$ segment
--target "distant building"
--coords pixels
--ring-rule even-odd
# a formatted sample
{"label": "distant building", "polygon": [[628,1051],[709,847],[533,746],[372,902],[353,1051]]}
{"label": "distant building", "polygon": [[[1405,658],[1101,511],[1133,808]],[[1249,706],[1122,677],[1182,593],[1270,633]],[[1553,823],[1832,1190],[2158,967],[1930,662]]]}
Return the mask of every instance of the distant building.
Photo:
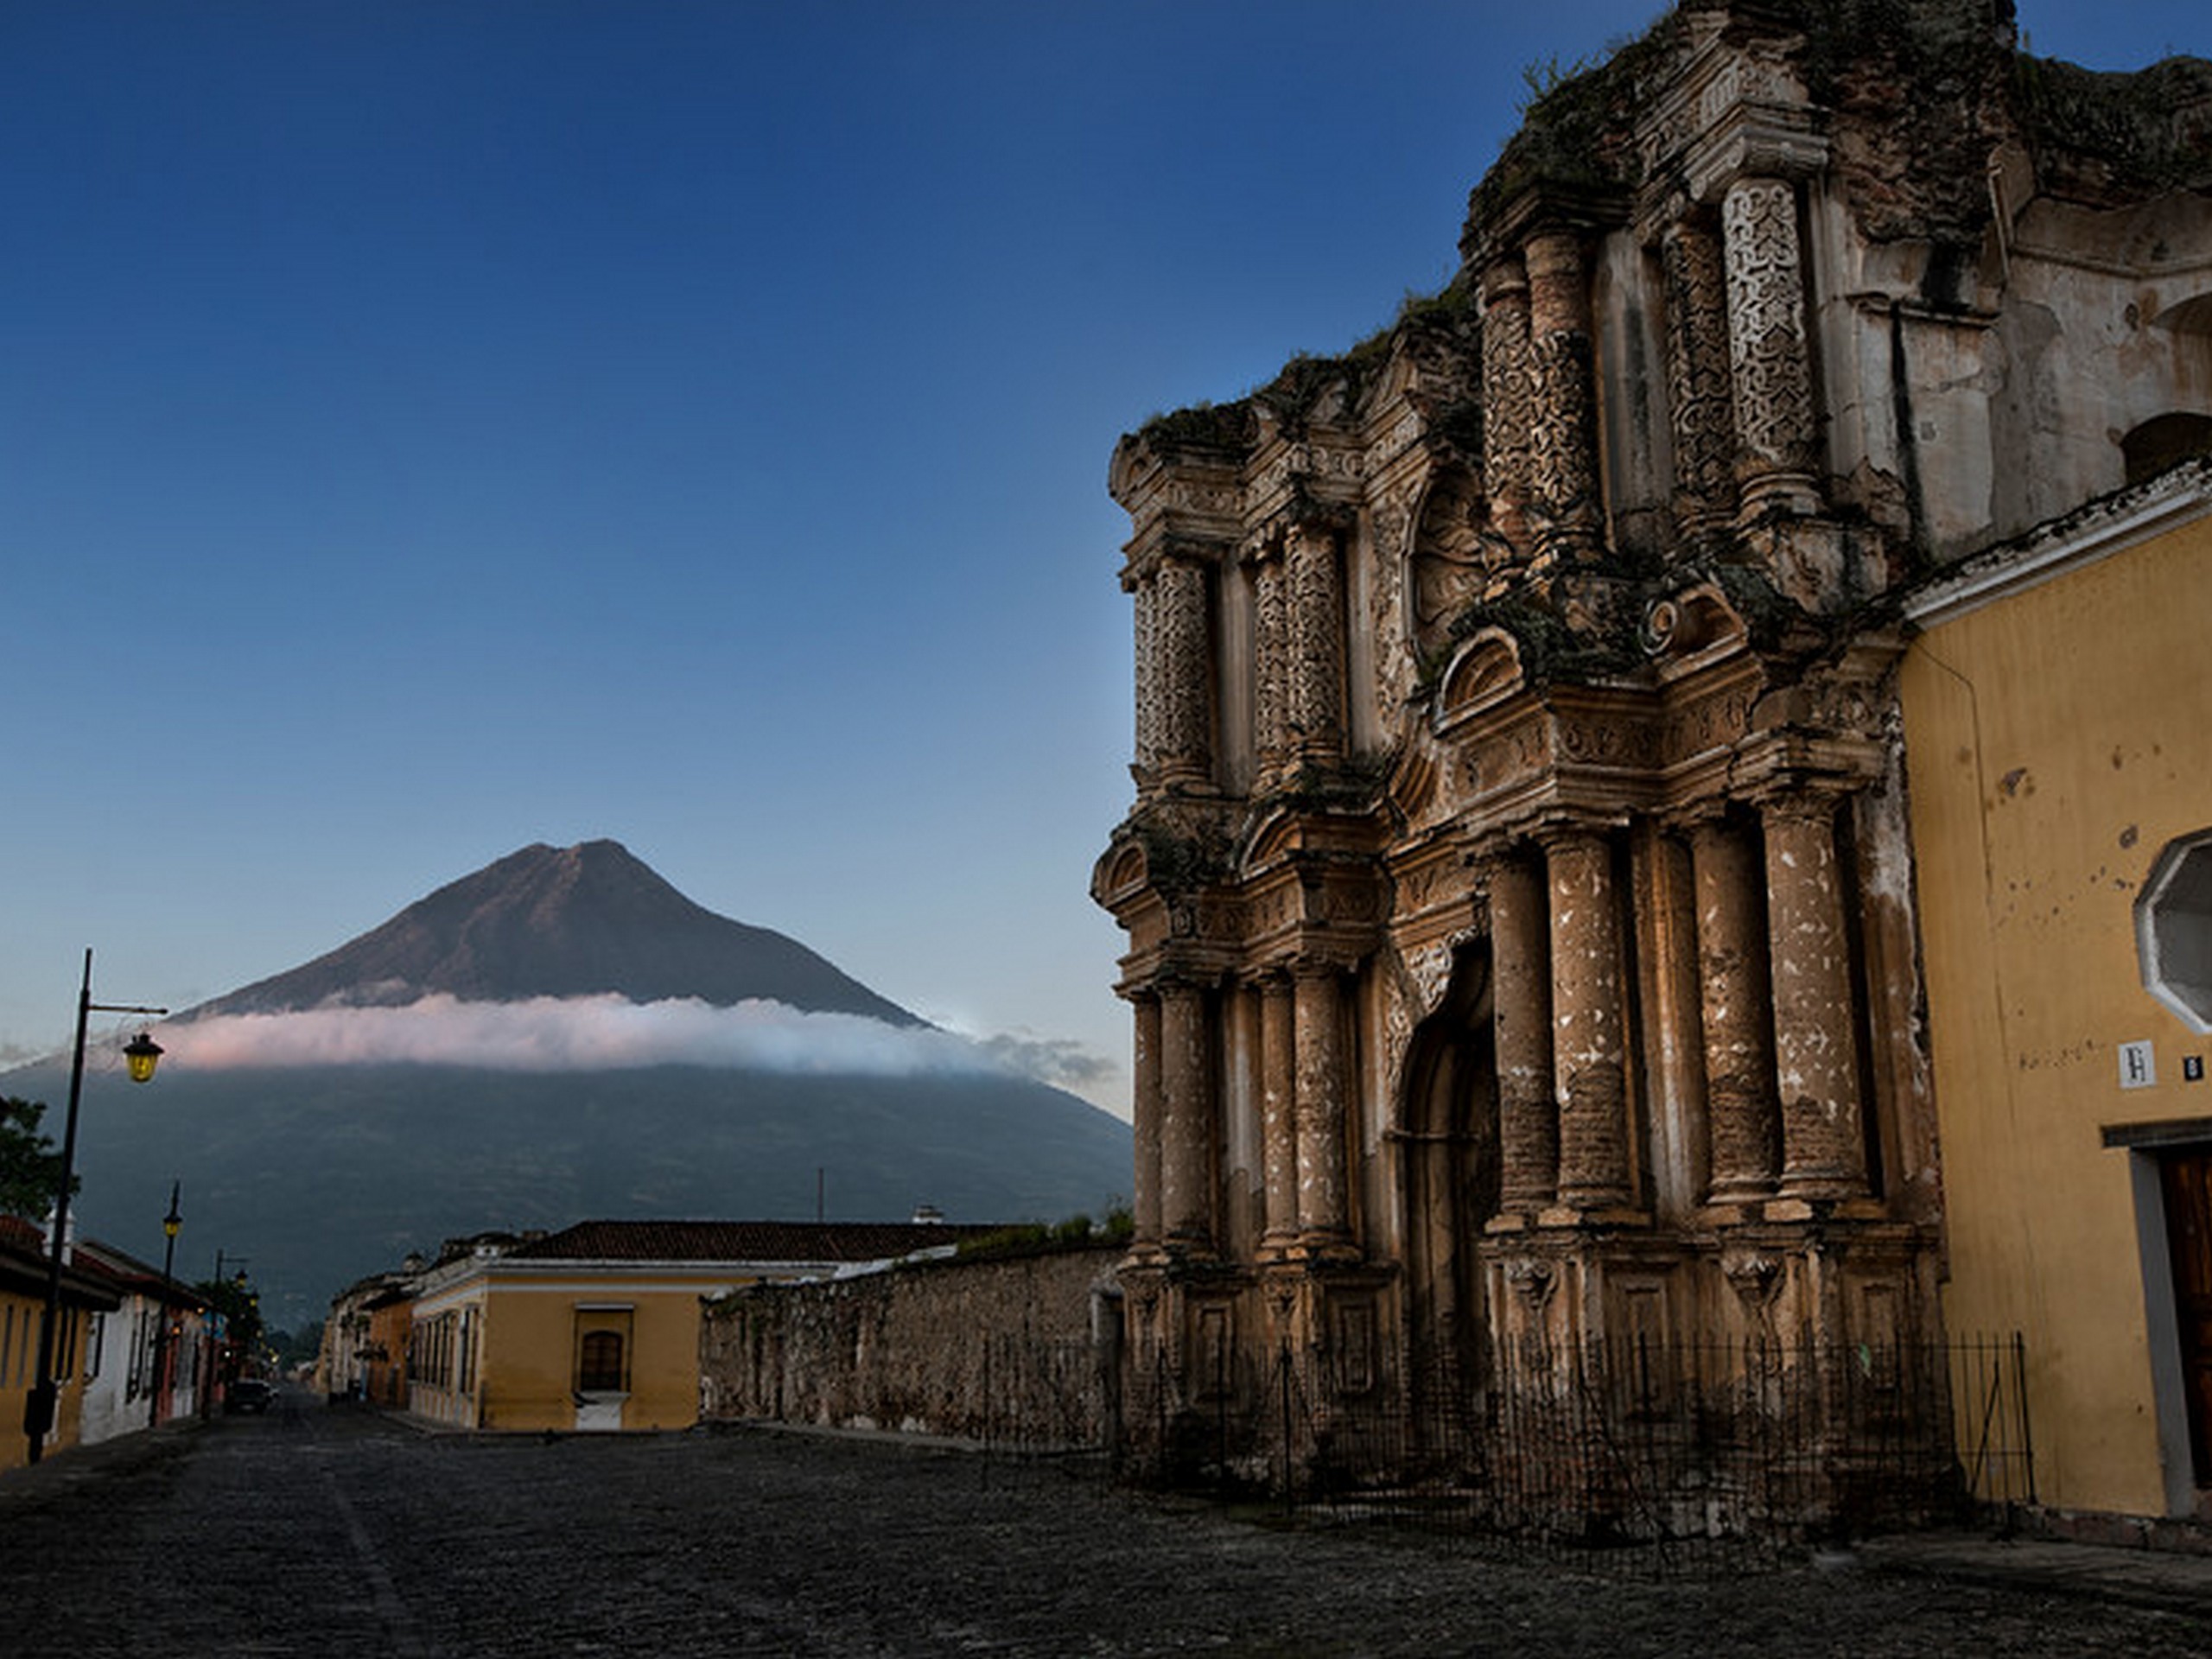
{"label": "distant building", "polygon": [[92,1444],[195,1414],[206,1379],[208,1305],[196,1291],[126,1253],[95,1240],[85,1240],[73,1253],[73,1264],[87,1277],[105,1279],[119,1299],[116,1311],[94,1313],[87,1337],[81,1440]]}
{"label": "distant building", "polygon": [[700,1417],[702,1299],[747,1285],[836,1277],[920,1255],[950,1254],[961,1237],[982,1230],[933,1222],[895,1224],[597,1220],[509,1247],[488,1246],[449,1257],[411,1285],[406,1408],[425,1418],[470,1429],[613,1431],[688,1428]]}
{"label": "distant building", "polygon": [[[1118,446],[1109,484],[1133,523],[1121,578],[1135,609],[1135,802],[1096,866],[1092,892],[1128,933],[1119,987],[1135,1018],[1135,1243],[1127,1261],[1131,1433],[1167,1456],[1187,1427],[1262,1411],[1272,1366],[1294,1364],[1315,1459],[1368,1443],[1406,1468],[1496,1469],[1529,1443],[1501,1431],[1529,1401],[1567,1402],[1647,1361],[1630,1413],[1691,1399],[1790,1413],[1827,1456],[1876,1427],[1932,1492],[1953,1478],[1943,1343],[1990,1322],[2019,1332],[2043,1502],[2182,1515],[2204,1504],[2209,1285],[2173,1214],[2199,1205],[2212,1119],[2182,1067],[2205,1017],[2134,972],[2129,902],[2165,880],[2170,980],[2201,975],[2211,829],[2203,452],[2212,428],[2212,64],[2103,76],[2019,54],[2004,0],[1688,0],[1605,65],[1544,92],[1471,199],[1455,282],[1343,358],[1298,359],[1251,396],[1159,417]],[[2123,1043],[2152,1046],[2161,1092],[2123,1092]],[[1604,1403],[1574,1431],[1600,1451],[1627,1421]]]}

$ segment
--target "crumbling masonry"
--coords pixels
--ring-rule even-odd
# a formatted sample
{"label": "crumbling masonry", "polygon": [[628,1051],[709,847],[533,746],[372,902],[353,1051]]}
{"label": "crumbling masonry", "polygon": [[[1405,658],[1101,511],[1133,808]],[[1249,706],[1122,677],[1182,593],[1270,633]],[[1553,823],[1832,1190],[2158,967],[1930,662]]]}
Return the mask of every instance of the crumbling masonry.
{"label": "crumbling masonry", "polygon": [[[2208,315],[2204,200],[2171,187],[2212,154],[2212,77],[2202,63],[2107,78],[2018,55],[2005,0],[1691,0],[1607,63],[1544,95],[1471,199],[1457,281],[1343,359],[1297,360],[1252,396],[1158,418],[1116,448],[1110,488],[1134,523],[1121,579],[1135,607],[1135,804],[1095,870],[1094,894],[1128,933],[1120,985],[1135,1023],[1135,1243],[1123,1266],[1133,1380],[1180,1409],[1255,1387],[1287,1357],[1331,1433],[1495,1392],[1538,1357],[1639,1344],[1900,1352],[1936,1337],[1942,1195],[1919,993],[1892,670],[1902,645],[1893,600],[1916,578],[2118,486],[2212,431],[2203,387],[2177,391]],[[1129,1431],[1173,1435],[1172,1413],[1135,1405]]]}

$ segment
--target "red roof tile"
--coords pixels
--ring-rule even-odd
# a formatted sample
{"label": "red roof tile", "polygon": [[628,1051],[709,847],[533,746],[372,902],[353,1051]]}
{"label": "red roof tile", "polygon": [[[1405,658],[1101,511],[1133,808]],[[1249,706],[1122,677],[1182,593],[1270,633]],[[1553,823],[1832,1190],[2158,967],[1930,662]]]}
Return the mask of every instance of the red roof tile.
{"label": "red roof tile", "polygon": [[582,1222],[505,1254],[505,1261],[582,1261],[793,1262],[864,1262],[893,1259],[999,1230],[996,1227],[940,1224],[597,1220]]}

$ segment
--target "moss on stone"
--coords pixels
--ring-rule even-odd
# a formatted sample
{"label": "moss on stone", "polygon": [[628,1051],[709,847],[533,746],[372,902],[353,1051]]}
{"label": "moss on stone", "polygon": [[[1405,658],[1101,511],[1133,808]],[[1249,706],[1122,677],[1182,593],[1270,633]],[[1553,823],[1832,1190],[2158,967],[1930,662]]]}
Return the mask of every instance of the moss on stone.
{"label": "moss on stone", "polygon": [[2012,73],[2012,103],[2024,135],[2040,163],[2054,162],[2074,178],[2087,175],[2115,194],[2137,195],[2212,187],[2212,61],[2179,56],[2134,73],[2102,72],[2022,53],[2015,55]]}

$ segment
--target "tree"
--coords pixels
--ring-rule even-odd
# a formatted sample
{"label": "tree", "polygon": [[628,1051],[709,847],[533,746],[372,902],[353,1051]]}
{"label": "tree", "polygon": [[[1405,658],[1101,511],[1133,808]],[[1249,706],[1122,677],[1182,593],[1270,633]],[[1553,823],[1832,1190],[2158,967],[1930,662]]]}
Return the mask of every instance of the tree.
{"label": "tree", "polygon": [[224,1320],[226,1342],[232,1357],[226,1374],[236,1374],[238,1366],[261,1343],[264,1328],[258,1298],[242,1272],[232,1280],[205,1279],[193,1287]]}
{"label": "tree", "polygon": [[[0,1097],[0,1213],[38,1220],[46,1217],[54,1204],[62,1159],[48,1136],[40,1132],[45,1103],[11,1097]],[[73,1179],[72,1195],[79,1184]]]}

